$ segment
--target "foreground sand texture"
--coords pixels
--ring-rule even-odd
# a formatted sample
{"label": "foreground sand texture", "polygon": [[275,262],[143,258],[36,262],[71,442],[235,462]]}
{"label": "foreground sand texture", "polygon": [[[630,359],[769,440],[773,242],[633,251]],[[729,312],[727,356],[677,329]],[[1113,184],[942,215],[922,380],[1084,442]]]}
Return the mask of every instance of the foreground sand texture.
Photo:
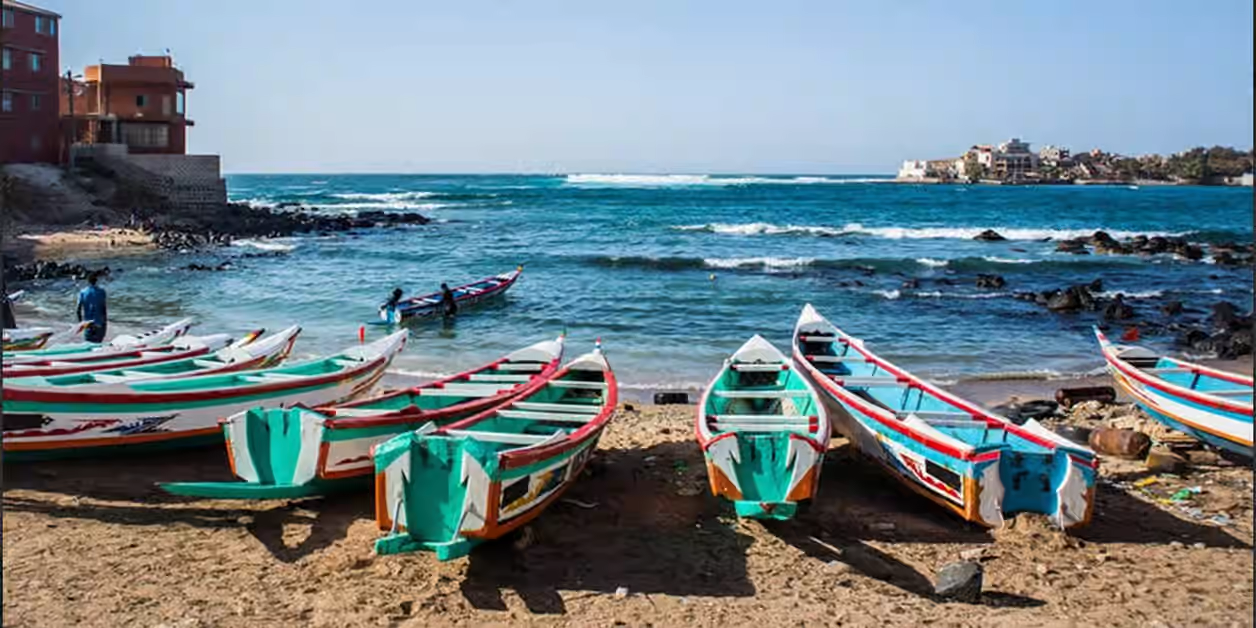
{"label": "foreground sand texture", "polygon": [[[646,407],[618,414],[585,478],[526,531],[512,539],[479,549],[469,558],[442,564],[429,555],[373,556],[372,495],[266,503],[179,499],[157,491],[154,480],[229,480],[223,451],[211,450],[148,458],[139,462],[77,461],[4,468],[4,617],[6,626],[288,626],[573,625],[578,626],[1065,625],[1253,625],[1252,472],[1247,467],[1204,465],[1159,483],[1203,486],[1200,501],[1207,513],[1225,512],[1232,519],[1224,527],[1156,501],[1130,484],[1151,475],[1137,464],[1105,460],[1094,524],[1069,537],[1026,517],[994,535],[958,520],[903,488],[837,438],[825,467],[820,500],[796,521],[773,525],[738,520],[708,492],[700,452],[692,440],[692,406]],[[982,604],[935,601],[931,582],[938,568],[961,556],[979,555],[986,572]]]}

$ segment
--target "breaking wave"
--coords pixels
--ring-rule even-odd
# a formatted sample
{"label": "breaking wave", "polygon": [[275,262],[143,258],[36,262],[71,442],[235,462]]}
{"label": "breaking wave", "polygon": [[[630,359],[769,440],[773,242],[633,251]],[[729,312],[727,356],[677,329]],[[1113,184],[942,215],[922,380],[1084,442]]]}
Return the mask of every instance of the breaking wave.
{"label": "breaking wave", "polygon": [[[750,236],[757,235],[801,235],[827,237],[862,235],[891,239],[961,239],[970,240],[988,229],[992,229],[1009,240],[1058,240],[1092,236],[1097,229],[1063,229],[996,227],[868,227],[858,223],[848,223],[839,227],[829,226],[781,225],[757,222],[740,224],[726,223],[713,223],[673,226],[674,230],[706,232],[724,235]],[[1186,235],[1190,232],[1164,232],[1107,230],[1108,234],[1119,239],[1140,235],[1173,237]]]}
{"label": "breaking wave", "polygon": [[633,174],[568,174],[565,178],[565,184],[591,186],[646,187],[726,186],[763,185],[801,185],[875,183],[889,182],[893,179],[886,177],[837,177],[815,176],[776,177],[754,176],[726,176],[675,174],[655,175]]}
{"label": "breaking wave", "polygon": [[297,244],[291,244],[268,240],[258,239],[241,239],[232,241],[232,246],[243,247],[248,247],[266,251],[291,251],[297,248]]}

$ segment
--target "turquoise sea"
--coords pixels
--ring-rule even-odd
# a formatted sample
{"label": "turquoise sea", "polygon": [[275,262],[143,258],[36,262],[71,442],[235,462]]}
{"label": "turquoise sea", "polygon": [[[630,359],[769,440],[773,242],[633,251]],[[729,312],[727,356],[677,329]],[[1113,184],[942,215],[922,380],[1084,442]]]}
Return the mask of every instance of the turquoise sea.
{"label": "turquoise sea", "polygon": [[[568,330],[571,352],[587,350],[599,336],[623,384],[630,389],[699,388],[746,338],[758,332],[785,349],[800,307],[807,302],[887,357],[936,380],[1016,372],[1065,373],[1087,372],[1102,364],[1089,329],[1095,314],[1059,315],[1012,296],[1014,292],[1057,288],[1103,278],[1106,294],[1121,292],[1143,314],[1170,298],[1204,310],[1220,298],[1251,308],[1253,270],[1178,259],[1074,255],[1055,252],[1056,240],[1104,229],[1118,238],[1136,234],[1188,234],[1197,241],[1252,241],[1252,190],[1184,187],[1018,187],[902,185],[874,177],[649,175],[234,175],[227,179],[232,200],[271,206],[296,202],[320,211],[416,211],[435,219],[427,226],[269,240],[246,240],[217,251],[105,259],[117,271],[107,285],[115,328],[139,328],[187,315],[200,319],[199,334],[302,324],[298,355],[325,353],[355,342],[360,324],[376,317],[376,306],[398,285],[409,293],[434,291],[442,281],[455,285],[525,265],[524,276],[501,303],[463,313],[451,327],[436,321],[413,326],[411,344],[393,368],[425,377],[469,368],[525,344]],[[29,299],[47,320],[72,316],[73,282],[62,281],[29,290]],[[218,273],[183,270],[190,262],[216,263],[232,258],[235,268]],[[977,273],[998,273],[1008,281],[1002,290],[976,288]],[[1004,242],[974,242],[972,236],[989,227],[1009,238]],[[1147,337],[1148,343],[1169,346],[1172,337]],[[908,278],[919,278],[919,288],[902,287]],[[385,328],[371,326],[368,337],[382,335]],[[277,257],[244,257],[276,250]]]}

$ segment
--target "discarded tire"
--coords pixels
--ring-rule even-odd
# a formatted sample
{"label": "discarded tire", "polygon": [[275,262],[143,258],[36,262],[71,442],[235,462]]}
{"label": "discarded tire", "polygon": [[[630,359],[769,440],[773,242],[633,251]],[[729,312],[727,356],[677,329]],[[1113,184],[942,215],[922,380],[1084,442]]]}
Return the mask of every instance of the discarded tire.
{"label": "discarded tire", "polygon": [[1089,446],[1089,440],[1093,430],[1089,428],[1069,425],[1059,425],[1054,430],[1056,434],[1070,441],[1083,445]]}
{"label": "discarded tire", "polygon": [[1055,399],[1063,407],[1067,409],[1078,403],[1086,401],[1098,401],[1105,404],[1114,402],[1116,398],[1116,391],[1111,386],[1098,386],[1094,387],[1064,388],[1056,390]]}
{"label": "discarded tire", "polygon": [[654,403],[657,405],[682,404],[689,404],[688,394],[685,392],[657,392],[654,396]]}

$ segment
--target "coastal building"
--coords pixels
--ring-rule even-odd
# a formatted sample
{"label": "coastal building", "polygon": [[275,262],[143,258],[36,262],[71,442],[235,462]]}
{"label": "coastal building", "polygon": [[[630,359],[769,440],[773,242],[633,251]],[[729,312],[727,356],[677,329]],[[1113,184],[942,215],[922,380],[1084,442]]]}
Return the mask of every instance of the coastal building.
{"label": "coastal building", "polygon": [[61,92],[60,110],[73,132],[74,142],[125,144],[130,154],[186,154],[186,129],[194,123],[186,117],[186,91],[195,88],[174,65],[171,56],[130,56],[126,65],[104,64],[88,66],[83,73],[83,80],[67,84]]}
{"label": "coastal building", "polygon": [[1005,142],[1001,143],[991,156],[991,167],[997,178],[1015,180],[1036,174],[1039,162],[1038,155],[1029,150],[1030,144],[1022,141],[1018,138],[1013,138]]}
{"label": "coastal building", "polygon": [[1067,164],[1070,160],[1070,153],[1069,149],[1051,145],[1046,145],[1038,151],[1039,161],[1041,165],[1059,166],[1063,164]]}
{"label": "coastal building", "polygon": [[57,162],[59,152],[58,117],[57,105],[59,54],[59,14],[16,0],[3,0],[0,27],[0,53],[2,57],[0,84],[0,163]]}
{"label": "coastal building", "polygon": [[924,160],[908,160],[903,162],[898,173],[897,178],[903,180],[922,180],[928,176],[928,162]]}

